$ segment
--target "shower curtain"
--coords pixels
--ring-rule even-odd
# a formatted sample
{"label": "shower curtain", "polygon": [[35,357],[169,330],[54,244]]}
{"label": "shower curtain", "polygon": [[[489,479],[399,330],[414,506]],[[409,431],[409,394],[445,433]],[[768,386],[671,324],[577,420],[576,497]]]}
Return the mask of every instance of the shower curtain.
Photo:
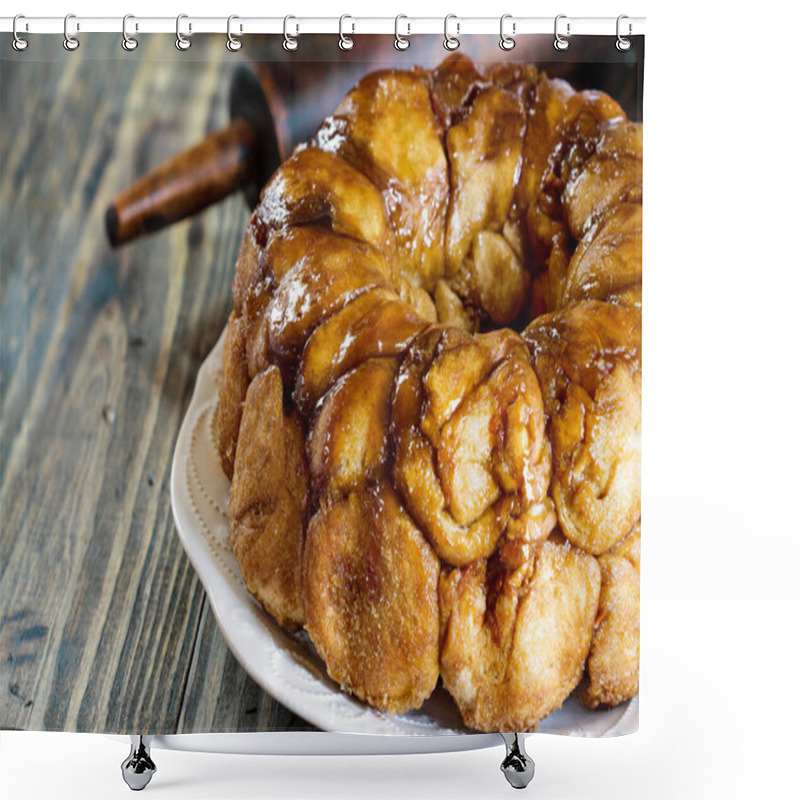
{"label": "shower curtain", "polygon": [[[198,36],[182,51],[168,34],[140,36],[136,49],[122,49],[119,34],[86,34],[73,52],[39,36],[22,52],[2,42],[0,170],[0,622],[0,729],[164,734],[334,730],[343,732],[451,735],[506,729],[520,719],[544,732],[598,736],[634,732],[638,718],[638,471],[640,423],[630,402],[604,417],[602,407],[625,384],[628,399],[641,395],[641,162],[625,173],[642,120],[644,37],[620,51],[613,37],[576,37],[561,51],[545,36],[518,37],[512,50],[501,49],[496,35],[463,37],[456,53],[445,52],[441,37],[416,36],[401,50],[392,36],[354,36],[349,50],[333,35],[301,35],[294,51],[278,36],[249,36],[239,51],[219,35]],[[264,291],[275,293],[259,319],[272,317],[273,356],[257,367],[257,336],[229,332],[248,316],[234,280],[243,240],[277,197],[300,237],[316,225],[320,236],[285,271],[324,250],[330,237],[355,236],[329,193],[315,194],[322,171],[305,170],[305,191],[325,209],[307,213],[279,187],[314,149],[371,179],[397,240],[418,202],[421,241],[440,236],[440,272],[414,283],[406,266],[401,297],[427,325],[383,360],[371,352],[374,373],[358,387],[345,365],[301,411],[295,384],[304,338],[277,352],[280,280],[264,252],[283,235],[273,216],[265,225],[258,255]],[[542,452],[535,524],[516,507],[534,490],[511,474],[489,481],[495,545],[474,557],[448,554],[413,487],[423,490],[428,472],[403,472],[404,443],[393,417],[381,466],[362,486],[320,490],[335,469],[313,437],[331,394],[368,393],[390,381],[387,398],[397,397],[397,373],[424,385],[445,327],[466,351],[491,330],[511,330],[506,339],[485,338],[481,382],[507,363],[514,397],[536,396]],[[377,70],[401,70],[410,89],[428,92],[427,113],[440,149],[446,198],[420,197],[368,156],[370,142],[347,145],[347,115],[383,102],[399,124],[416,112],[414,94],[346,96],[359,81]],[[242,542],[263,522],[278,490],[244,484],[280,452],[285,487],[304,486],[302,546],[315,538],[315,560],[299,554],[301,612],[287,620],[270,600],[278,590]],[[404,508],[387,528],[394,537],[402,527],[431,565],[419,587],[368,603],[372,545],[380,550],[377,519],[388,504]],[[467,529],[484,473],[447,463],[445,428],[416,430],[441,478],[458,530]],[[265,405],[236,398],[239,475],[235,498],[219,452],[221,390],[238,368],[245,389],[279,392]],[[563,123],[537,174],[538,211],[519,201],[527,130],[556,108],[532,148]],[[541,617],[565,622],[556,642],[512,637],[526,597],[535,595]],[[538,652],[555,653],[571,664],[539,705],[529,663]],[[402,680],[414,682],[413,701],[388,702],[371,664],[385,668],[394,642]],[[342,286],[307,332],[352,304],[363,287]],[[459,257],[450,255],[457,188],[469,231]],[[359,443],[372,441],[341,409],[325,431],[329,443],[350,424]],[[130,188],[178,155],[200,145],[196,151],[135,196]],[[567,557],[584,565],[579,577],[539,583]],[[587,491],[598,502],[600,519],[570,525]],[[409,656],[404,620],[420,623],[427,645]],[[297,280],[283,310],[313,297],[311,277]],[[604,193],[577,227],[582,186]],[[536,530],[518,554],[509,515]],[[364,615],[386,612],[386,624],[346,620],[353,602]],[[276,431],[300,431],[300,456],[276,439]],[[336,530],[359,537],[364,541],[326,552]],[[413,136],[403,156],[413,167],[427,157]],[[579,329],[573,344],[550,353],[547,342]],[[585,264],[556,282],[557,263],[576,264],[576,252]],[[398,574],[377,555],[376,581]],[[490,280],[480,271],[486,260],[507,265]],[[509,585],[519,558],[529,558],[530,570]],[[333,614],[331,626],[310,620],[310,610]],[[502,156],[511,165],[504,191],[498,166]],[[601,505],[625,471],[620,497]],[[584,631],[569,648],[562,642],[576,625]],[[603,284],[622,260],[624,280]],[[358,577],[336,582],[345,561]],[[457,383],[460,373],[442,362],[442,375]],[[515,711],[524,702],[544,712],[536,716]],[[353,653],[373,641],[377,657]],[[441,220],[424,209],[440,201]],[[570,424],[589,426],[575,440]],[[469,499],[456,501],[461,480]],[[431,601],[420,611],[418,590]],[[599,538],[581,539],[588,525]]]}

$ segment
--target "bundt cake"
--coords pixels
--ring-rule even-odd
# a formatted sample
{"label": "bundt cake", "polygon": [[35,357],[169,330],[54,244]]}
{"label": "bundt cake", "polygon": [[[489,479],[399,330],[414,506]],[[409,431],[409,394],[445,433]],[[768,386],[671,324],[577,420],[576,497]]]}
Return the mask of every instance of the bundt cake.
{"label": "bundt cake", "polygon": [[601,91],[579,91],[524,64],[478,68],[465,57],[452,57],[433,70],[384,70],[363,78],[307,144],[300,145],[266,185],[244,235],[236,268],[216,421],[219,456],[230,479],[230,539],[248,589],[284,628],[306,630],[336,684],[382,712],[397,713],[421,706],[441,679],[469,727],[489,731],[529,731],[575,689],[587,707],[618,704],[638,692],[641,363],[642,128]]}

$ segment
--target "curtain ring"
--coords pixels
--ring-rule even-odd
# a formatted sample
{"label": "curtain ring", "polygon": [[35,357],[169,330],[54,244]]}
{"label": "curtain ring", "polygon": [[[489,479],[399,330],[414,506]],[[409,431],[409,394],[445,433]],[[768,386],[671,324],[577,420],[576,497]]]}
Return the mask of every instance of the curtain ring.
{"label": "curtain ring", "polygon": [[[122,36],[121,47],[128,52],[135,50],[138,46],[138,41],[135,37],[131,37],[127,32],[127,23],[129,19],[135,19],[134,15],[130,14],[126,14],[123,18],[122,27]],[[138,30],[138,24],[134,27]]]}
{"label": "curtain ring", "polygon": [[[568,18],[564,14],[560,14],[555,17],[554,31],[555,35],[554,46],[555,49],[561,51],[565,50],[569,47],[569,43],[568,39],[561,35],[558,30],[559,24],[559,20]],[[570,36],[570,23],[568,20],[566,27],[566,35]]]}
{"label": "curtain ring", "polygon": [[[64,19],[64,38],[63,47],[69,51],[75,51],[79,46],[79,40],[69,34],[68,29],[69,20],[75,18],[76,14],[67,14]],[[79,31],[79,24],[76,22],[76,31]]]}
{"label": "curtain ring", "polygon": [[[399,21],[402,19],[408,19],[406,15],[398,15],[395,19],[395,38],[394,47],[399,51],[407,50],[410,45],[409,39],[400,35],[399,30]],[[407,35],[410,35],[410,23],[407,23],[408,31]]]}
{"label": "curtain ring", "polygon": [[[228,16],[227,29],[227,35],[228,39],[226,45],[227,49],[231,52],[238,52],[242,47],[242,40],[232,34],[231,29],[231,24],[233,20],[237,20],[240,18],[235,15]],[[242,27],[240,24],[240,34],[242,31]]]}
{"label": "curtain ring", "polygon": [[[24,15],[19,14],[15,16],[14,15],[12,28],[13,36],[12,46],[16,51],[20,52],[25,50],[29,44],[27,40],[20,37],[17,31],[17,24],[19,19],[25,19]],[[26,31],[27,29],[27,22],[26,24]]]}
{"label": "curtain ring", "polygon": [[[288,34],[288,24],[289,20],[295,20],[296,17],[289,15],[284,18],[283,32],[284,36],[283,48],[288,51],[293,51],[297,49],[298,45],[298,40]],[[297,31],[299,34],[299,26],[297,26]]]}
{"label": "curtain ring", "polygon": [[[505,51],[511,51],[515,46],[516,42],[511,36],[507,36],[504,32],[504,24],[506,19],[512,19],[512,14],[504,14],[500,20],[500,40],[499,47]],[[512,21],[512,34],[516,34],[516,23]]]}
{"label": "curtain ring", "polygon": [[[350,37],[344,35],[343,30],[343,24],[346,19],[351,20],[353,19],[350,15],[345,14],[340,17],[339,24],[339,34],[340,38],[339,43],[340,50],[348,51],[354,48],[354,40]],[[354,29],[354,23],[352,27]]]}
{"label": "curtain ring", "polygon": [[[631,41],[621,35],[621,21],[629,19],[626,15],[620,15],[617,19],[616,31],[617,35],[616,48],[623,53],[631,48]],[[630,22],[628,22],[628,35],[631,35],[632,31],[632,26]]]}
{"label": "curtain ring", "polygon": [[449,14],[445,17],[444,24],[444,39],[443,44],[444,48],[451,52],[456,50],[460,47],[460,42],[457,36],[460,31],[460,23],[456,21],[456,36],[452,38],[449,34],[448,29],[449,20],[458,18],[455,14]]}
{"label": "curtain ring", "polygon": [[[191,40],[182,34],[180,28],[181,19],[189,18],[187,14],[179,14],[176,19],[176,40],[175,47],[181,51],[187,51],[191,45]],[[189,23],[189,30],[191,33],[191,23]]]}

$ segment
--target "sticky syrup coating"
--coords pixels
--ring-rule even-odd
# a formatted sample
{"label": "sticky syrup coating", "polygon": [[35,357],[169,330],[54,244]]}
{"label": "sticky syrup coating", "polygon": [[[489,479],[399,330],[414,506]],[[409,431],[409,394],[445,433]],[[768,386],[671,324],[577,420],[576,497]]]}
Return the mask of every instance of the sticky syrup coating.
{"label": "sticky syrup coating", "polygon": [[268,182],[243,237],[236,269],[216,425],[221,464],[232,480],[231,537],[247,585],[269,613],[289,630],[304,626],[335,682],[381,712],[398,713],[421,706],[441,678],[469,727],[490,731],[531,730],[576,688],[587,707],[620,703],[638,691],[638,562],[630,555],[640,527],[642,131],[607,94],[575,90],[526,64],[480,68],[456,55],[432,70],[383,70],[365,77]]}

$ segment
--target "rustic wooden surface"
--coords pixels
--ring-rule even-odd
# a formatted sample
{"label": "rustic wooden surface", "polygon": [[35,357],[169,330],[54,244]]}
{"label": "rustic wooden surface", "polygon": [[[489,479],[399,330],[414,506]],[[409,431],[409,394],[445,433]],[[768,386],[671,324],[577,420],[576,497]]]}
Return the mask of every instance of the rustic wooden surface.
{"label": "rustic wooden surface", "polygon": [[219,335],[230,307],[230,286],[240,235],[249,214],[239,194],[194,219],[115,251],[107,244],[103,225],[107,203],[137,177],[228,121],[227,92],[236,57],[226,52],[223,36],[196,40],[187,53],[178,53],[170,36],[142,37],[137,51],[124,53],[116,35],[91,35],[74,54],[65,52],[56,37],[37,37],[25,54],[16,54],[4,40],[0,63],[0,400],[0,728],[120,732],[249,731],[309,727],[263,692],[245,673],[224,643],[202,588],[177,538],[170,510],[169,475],[174,444],[201,363]]}

